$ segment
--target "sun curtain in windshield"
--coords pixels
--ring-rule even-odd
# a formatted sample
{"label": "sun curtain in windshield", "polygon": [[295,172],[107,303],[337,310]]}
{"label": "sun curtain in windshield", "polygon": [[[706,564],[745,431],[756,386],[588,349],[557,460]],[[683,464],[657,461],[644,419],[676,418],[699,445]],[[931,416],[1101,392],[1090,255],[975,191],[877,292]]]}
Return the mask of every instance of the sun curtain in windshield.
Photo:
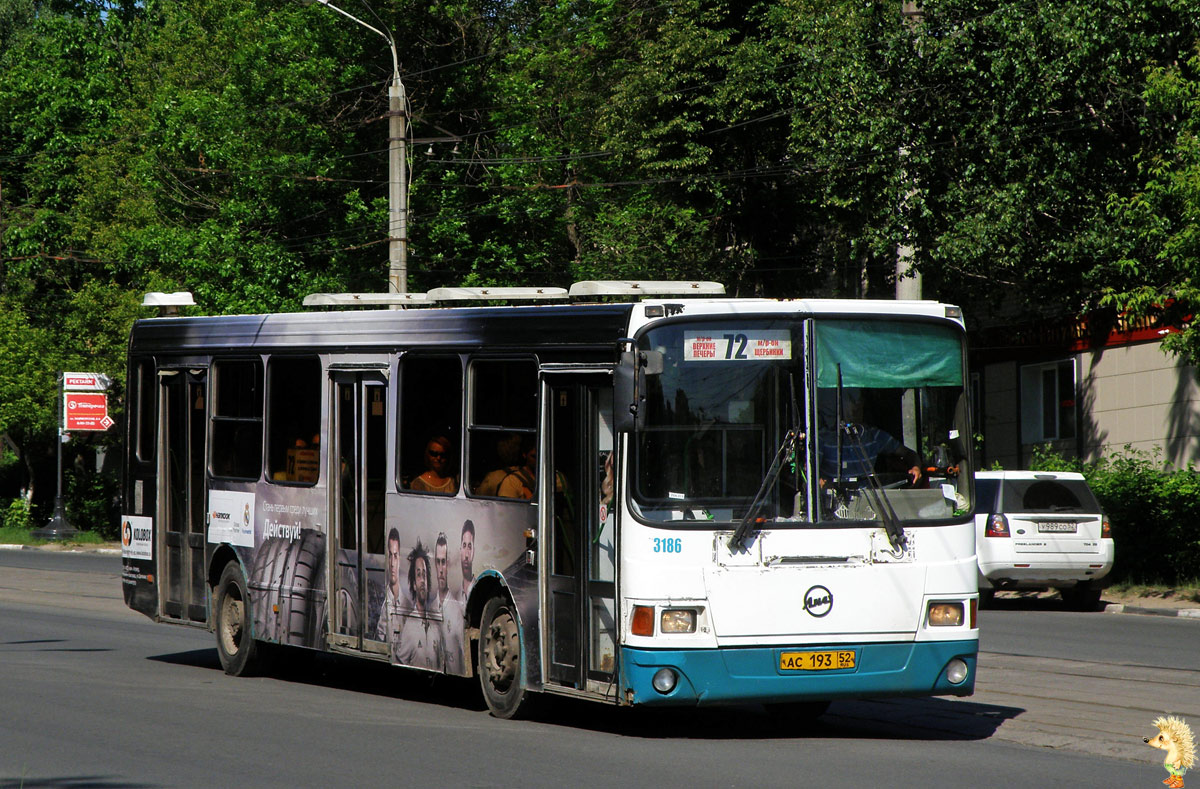
{"label": "sun curtain in windshield", "polygon": [[639,349],[662,354],[662,370],[646,377],[645,423],[636,436],[634,500],[638,514],[648,521],[739,521],[764,486],[767,501],[755,517],[793,523],[877,520],[886,507],[901,520],[940,520],[964,514],[969,508],[968,436],[961,333],[951,323],[856,318],[846,319],[743,318],[666,324],[650,329],[639,338]]}

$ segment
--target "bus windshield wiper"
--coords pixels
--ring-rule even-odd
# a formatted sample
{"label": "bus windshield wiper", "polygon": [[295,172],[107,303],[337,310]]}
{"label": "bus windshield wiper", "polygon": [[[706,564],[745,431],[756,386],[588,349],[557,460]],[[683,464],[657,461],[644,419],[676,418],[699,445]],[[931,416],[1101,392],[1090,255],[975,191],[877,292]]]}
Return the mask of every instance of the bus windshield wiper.
{"label": "bus windshield wiper", "polygon": [[788,430],[751,504],[742,520],[730,539],[729,545],[732,550],[736,550],[754,528],[757,522],[757,516],[779,476],[787,459],[793,455],[798,436],[797,431],[793,428]]}
{"label": "bus windshield wiper", "polygon": [[850,438],[852,448],[858,453],[862,466],[866,469],[868,484],[865,490],[873,508],[879,515],[893,550],[898,553],[903,553],[907,546],[907,540],[898,518],[875,472],[874,465],[861,441],[862,426],[858,425],[843,423],[839,432]]}

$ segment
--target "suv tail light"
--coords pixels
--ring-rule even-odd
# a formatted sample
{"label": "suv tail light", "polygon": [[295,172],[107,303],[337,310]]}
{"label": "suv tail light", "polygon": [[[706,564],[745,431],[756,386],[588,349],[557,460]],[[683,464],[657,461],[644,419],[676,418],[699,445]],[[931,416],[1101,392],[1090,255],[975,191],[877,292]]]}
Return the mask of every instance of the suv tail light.
{"label": "suv tail light", "polygon": [[1010,533],[1008,523],[1004,514],[993,514],[988,519],[985,531],[985,537],[997,537],[1006,538],[1010,537]]}
{"label": "suv tail light", "polygon": [[1110,538],[1112,537],[1110,521],[1107,515],[1102,515],[1102,521],[1101,538]]}

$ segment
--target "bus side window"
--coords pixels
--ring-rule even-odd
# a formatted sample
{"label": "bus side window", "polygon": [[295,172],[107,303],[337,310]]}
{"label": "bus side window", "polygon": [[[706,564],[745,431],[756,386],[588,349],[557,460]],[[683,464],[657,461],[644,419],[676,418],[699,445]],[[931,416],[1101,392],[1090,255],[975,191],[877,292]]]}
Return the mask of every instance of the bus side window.
{"label": "bus side window", "polygon": [[460,462],[462,411],[462,363],[459,357],[426,357],[407,354],[401,361],[399,409],[399,488],[407,491],[448,495],[457,493],[461,477]]}
{"label": "bus side window", "polygon": [[134,379],[136,412],[130,423],[136,431],[136,456],[139,461],[148,462],[154,460],[156,413],[156,386],[157,380],[154,374],[154,363],[150,360],[139,360],[136,365]]}
{"label": "bus side window", "polygon": [[501,360],[475,360],[471,366],[471,414],[469,434],[468,480],[470,493],[479,496],[496,496],[528,500],[533,498],[536,491],[537,405],[538,380],[536,361],[505,359]]}
{"label": "bus side window", "polygon": [[273,481],[312,484],[318,481],[320,450],[320,414],[322,381],[320,361],[315,357],[274,357],[268,361],[267,419],[268,439],[267,451],[268,465],[268,479]]}
{"label": "bus side window", "polygon": [[211,469],[214,476],[230,478],[258,480],[261,474],[263,434],[262,416],[263,408],[263,368],[260,360],[217,361],[213,367],[215,380],[212,413]]}

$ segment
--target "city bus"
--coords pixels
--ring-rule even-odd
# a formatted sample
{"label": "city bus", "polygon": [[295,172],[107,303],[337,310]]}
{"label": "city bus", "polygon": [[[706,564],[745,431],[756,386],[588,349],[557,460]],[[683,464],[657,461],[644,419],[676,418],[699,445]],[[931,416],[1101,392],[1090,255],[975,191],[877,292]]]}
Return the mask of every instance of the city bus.
{"label": "city bus", "polygon": [[211,630],[224,671],[241,676],[296,649],[319,650],[477,680],[492,715],[514,717],[536,696],[562,695],[625,706],[760,704],[788,714],[820,715],[832,699],[972,694],[978,644],[972,457],[963,320],[959,307],[930,301],[728,299],[716,283],[583,282],[566,289],[447,289],[393,297],[316,293],[305,304],[333,306],[308,312],[204,317],[159,316],[134,323],[128,350],[122,585],[126,604],[154,620]]}

